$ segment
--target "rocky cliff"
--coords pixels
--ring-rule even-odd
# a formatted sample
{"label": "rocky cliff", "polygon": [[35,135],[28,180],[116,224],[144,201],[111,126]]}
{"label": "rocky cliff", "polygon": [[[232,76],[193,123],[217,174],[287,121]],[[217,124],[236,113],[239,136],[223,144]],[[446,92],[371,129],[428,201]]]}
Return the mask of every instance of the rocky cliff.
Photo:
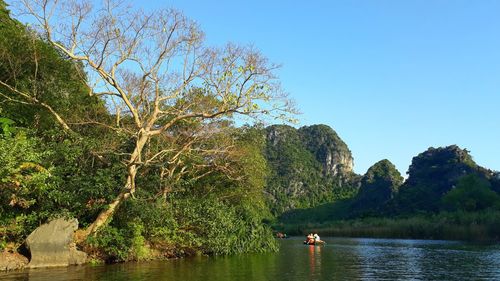
{"label": "rocky cliff", "polygon": [[309,126],[301,127],[298,131],[303,143],[308,150],[313,153],[317,161],[321,163],[322,167],[322,174],[331,176],[352,174],[353,170],[353,158],[351,153],[347,146],[340,138],[334,130],[326,125],[313,125]]}
{"label": "rocky cliff", "polygon": [[333,129],[325,125],[304,126],[299,129],[284,125],[274,125],[266,129],[267,144],[265,153],[271,171],[266,190],[269,203],[274,214],[278,215],[290,209],[307,208],[338,199],[352,196],[356,191],[358,176],[353,173],[353,157],[347,146],[340,138]]}

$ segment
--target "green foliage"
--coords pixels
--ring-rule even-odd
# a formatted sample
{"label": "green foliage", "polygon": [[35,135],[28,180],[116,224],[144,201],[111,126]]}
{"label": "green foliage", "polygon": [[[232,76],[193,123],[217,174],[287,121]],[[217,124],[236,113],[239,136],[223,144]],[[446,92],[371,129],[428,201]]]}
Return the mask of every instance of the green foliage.
{"label": "green foliage", "polygon": [[279,223],[276,225],[283,224],[313,223],[320,223],[330,221],[345,219],[349,218],[351,214],[352,199],[341,199],[343,200],[338,200],[332,203],[326,203],[312,208],[291,210],[284,213],[279,217]]}
{"label": "green foliage", "polygon": [[156,249],[161,251],[172,252],[174,256],[200,252],[206,254],[219,255],[258,251],[269,251],[276,250],[277,246],[270,229],[262,224],[254,205],[232,205],[222,202],[213,196],[205,198],[178,198],[170,205],[160,201],[150,202],[143,200],[130,200],[119,210],[111,224],[102,231],[95,237],[89,239],[90,245],[101,250],[102,258],[109,261],[141,260],[151,258],[153,253],[150,249]]}
{"label": "green foliage", "polygon": [[100,147],[99,141],[93,138],[87,138],[83,139],[66,139],[61,142],[52,142],[48,144],[49,149],[54,151],[53,157],[47,160],[54,164],[54,174],[57,175],[57,183],[59,188],[54,192],[54,198],[61,207],[70,211],[73,216],[77,217],[82,225],[85,226],[93,221],[98,214],[114,196],[123,184],[125,177],[125,172],[121,163],[120,158],[112,155],[105,155],[104,161],[91,153]]}
{"label": "green foliage", "polygon": [[85,157],[91,148],[91,141],[66,139],[61,142],[54,141],[48,142],[41,138],[33,135],[33,131],[17,127],[14,134],[0,137],[0,162],[4,165],[0,166],[0,228],[2,237],[6,237],[11,241],[19,244],[36,227],[50,218],[62,216],[76,216],[83,225],[90,223],[95,218],[95,214],[103,208],[111,193],[122,181],[119,171],[112,166],[103,166],[95,162],[94,158]]}
{"label": "green foliage", "polygon": [[491,199],[496,200],[495,192],[496,180],[492,172],[475,164],[467,150],[452,145],[447,147],[437,148],[430,148],[426,151],[413,158],[409,171],[409,177],[402,186],[395,198],[388,203],[381,215],[425,213],[436,213],[442,210],[467,210],[472,211],[481,209],[485,206],[492,206]]}
{"label": "green foliage", "polygon": [[[263,194],[263,189],[267,172],[267,167],[263,152],[265,145],[265,140],[260,128],[245,126],[234,131],[231,136],[235,139],[238,149],[237,160],[234,164],[236,172],[240,179],[234,180],[223,178],[217,172],[209,177],[199,181],[190,187],[186,186],[186,191],[177,193],[176,199],[171,202],[179,231],[174,232],[176,237],[182,236],[181,242],[186,246],[193,247],[204,253],[219,254],[228,254],[255,251],[265,251],[276,250],[276,244],[269,228],[263,225],[262,221],[270,216],[269,211],[264,201]],[[211,190],[209,192],[198,193],[197,190]],[[198,195],[193,198],[193,194]]]}
{"label": "green foliage", "polygon": [[109,262],[118,262],[127,260],[129,256],[130,246],[130,240],[128,236],[127,229],[120,229],[110,226],[108,226],[99,231],[98,235],[88,238],[88,242],[90,246],[96,247],[103,251],[106,255],[105,259]]}
{"label": "green foliage", "polygon": [[478,177],[477,175],[467,175],[460,179],[456,187],[447,193],[443,198],[444,208],[454,211],[478,211],[494,207],[500,208],[500,196],[491,190],[491,184],[486,179]]}
{"label": "green foliage", "polygon": [[6,118],[0,117],[1,134],[5,136],[6,137],[10,137],[12,133],[13,129],[12,126],[15,122],[13,120]]}
{"label": "green foliage", "polygon": [[262,251],[275,250],[276,246],[271,232],[264,227],[259,220],[253,220],[251,216],[243,210],[238,210],[241,206],[229,206],[213,198],[205,198],[196,202],[179,200],[180,206],[177,215],[179,219],[179,232],[184,235],[189,232],[192,236],[187,238],[184,243],[190,243],[190,246],[198,246],[203,253],[222,254],[239,253],[251,251]]}
{"label": "green foliage", "polygon": [[237,141],[238,146],[241,154],[239,161],[240,170],[241,174],[245,180],[240,185],[244,185],[243,187],[246,191],[247,196],[251,196],[254,200],[262,200],[262,192],[269,174],[269,168],[264,153],[266,142],[264,134],[262,133],[262,129],[258,127],[254,127],[244,126],[235,132],[234,137]]}
{"label": "green foliage", "polygon": [[[26,97],[17,94],[6,87],[0,86],[1,114],[6,117],[0,119],[3,137],[0,146],[3,167],[1,173],[3,187],[0,191],[3,232],[13,241],[19,242],[37,226],[52,217],[63,216],[76,216],[84,226],[92,221],[112,194],[123,182],[123,173],[114,168],[120,165],[119,158],[112,159],[106,164],[101,164],[95,154],[105,144],[107,149],[113,149],[117,140],[99,129],[77,128],[81,135],[69,135],[59,130],[53,117],[41,103],[47,104],[64,116],[67,121],[75,121],[87,118],[88,114],[98,119],[107,115],[105,107],[94,97],[90,97],[85,82],[85,76],[81,71],[81,67],[70,62],[27,27],[11,19],[3,1],[0,10],[0,80],[27,93]],[[13,127],[13,121],[18,128]]]}
{"label": "green foliage", "polygon": [[131,260],[140,261],[150,259],[150,250],[146,244],[146,240],[143,235],[144,229],[144,225],[134,221],[128,223],[125,227],[118,228],[113,226],[108,226],[103,229],[104,230],[94,237],[90,237],[88,240],[89,245],[99,248],[105,256],[105,260],[109,262],[118,262]]}
{"label": "green foliage", "polygon": [[158,181],[153,170],[142,175],[138,182],[142,186],[135,194],[135,199],[125,201],[116,214],[108,227],[112,229],[97,233],[97,238],[89,242],[93,247],[102,250],[97,256],[109,261],[138,260],[156,257],[175,256],[199,253],[217,255],[259,251],[272,251],[278,249],[270,228],[261,222],[270,215],[263,198],[263,186],[267,168],[262,152],[265,142],[259,128],[244,127],[231,132],[238,149],[237,158],[242,160],[233,163],[240,180],[232,180],[219,173],[213,173],[208,177],[193,181],[185,181],[181,188],[177,188],[165,199],[156,196]]}
{"label": "green foliage", "polygon": [[2,103],[1,114],[15,121],[20,126],[45,130],[58,127],[53,116],[41,103],[47,104],[64,117],[68,121],[76,121],[85,119],[90,116],[106,115],[106,111],[102,103],[96,98],[88,95],[89,90],[85,83],[85,74],[80,65],[72,63],[50,45],[39,37],[36,33],[16,20],[11,19],[3,4],[0,9],[0,80],[27,94],[27,97],[17,94],[6,87],[0,85],[0,99]]}
{"label": "green foliage", "polygon": [[131,232],[131,237],[130,242],[131,240],[130,254],[134,260],[138,261],[147,259],[150,257],[150,253],[149,249],[146,245],[146,241],[143,235],[144,227],[142,224],[132,222],[128,225]]}
{"label": "green foliage", "polygon": [[[49,197],[50,194],[55,187],[55,180],[52,174],[53,167],[43,163],[43,159],[50,155],[50,151],[46,151],[40,149],[41,143],[39,139],[29,137],[26,131],[22,130],[18,130],[14,135],[4,134],[0,139],[0,179],[0,228],[2,237],[14,242],[20,243],[23,236],[27,235],[37,224],[41,220],[48,218],[51,214],[47,210],[53,206]],[[38,212],[33,213],[34,209]]]}

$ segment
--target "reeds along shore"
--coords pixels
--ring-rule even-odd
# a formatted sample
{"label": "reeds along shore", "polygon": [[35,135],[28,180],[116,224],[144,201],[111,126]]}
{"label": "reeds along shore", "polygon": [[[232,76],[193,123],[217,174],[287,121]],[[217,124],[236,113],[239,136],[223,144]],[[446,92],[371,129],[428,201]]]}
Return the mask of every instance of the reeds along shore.
{"label": "reeds along shore", "polygon": [[430,215],[421,215],[409,217],[391,218],[366,218],[351,220],[343,220],[320,223],[302,224],[285,224],[280,226],[282,230],[290,235],[302,235],[311,231],[321,233],[322,236],[353,237],[394,238],[431,239],[461,240],[476,241],[496,241],[500,240],[500,211],[490,212],[485,211],[472,213],[463,212],[445,213]]}

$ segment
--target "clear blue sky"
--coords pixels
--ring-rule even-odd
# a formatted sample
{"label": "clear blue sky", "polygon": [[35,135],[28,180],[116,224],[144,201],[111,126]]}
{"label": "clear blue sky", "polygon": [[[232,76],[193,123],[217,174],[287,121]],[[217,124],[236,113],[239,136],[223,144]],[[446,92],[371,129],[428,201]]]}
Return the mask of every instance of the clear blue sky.
{"label": "clear blue sky", "polygon": [[229,41],[257,46],[271,61],[284,64],[279,73],[284,87],[296,101],[301,112],[300,125],[324,123],[333,127],[353,152],[356,173],[363,173],[376,162],[387,157],[404,175],[414,156],[428,148],[455,144],[470,150],[477,164],[500,171],[500,1],[422,0],[363,1],[359,0],[331,1],[254,1],[223,1],[183,0],[143,1],[134,0],[133,4],[148,9],[159,7],[173,7],[181,10],[189,17],[197,21],[205,32],[208,44],[221,45]]}

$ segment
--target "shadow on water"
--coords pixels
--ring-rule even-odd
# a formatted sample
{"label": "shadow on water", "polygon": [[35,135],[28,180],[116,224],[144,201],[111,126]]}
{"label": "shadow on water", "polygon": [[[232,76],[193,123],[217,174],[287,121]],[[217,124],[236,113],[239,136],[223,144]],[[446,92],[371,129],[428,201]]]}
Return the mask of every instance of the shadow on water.
{"label": "shadow on water", "polygon": [[64,268],[43,269],[18,272],[0,273],[0,280],[34,280],[38,281],[77,280],[180,280],[186,281],[197,280],[207,281],[212,280],[228,281],[248,280],[299,281],[310,280],[500,280],[500,245],[477,245],[450,241],[376,239],[326,238],[327,244],[322,246],[310,246],[302,244],[302,238],[297,237],[280,241],[282,250],[278,253],[240,255],[223,257],[202,257],[165,261],[158,261],[143,263],[130,263],[96,266],[80,266]]}

